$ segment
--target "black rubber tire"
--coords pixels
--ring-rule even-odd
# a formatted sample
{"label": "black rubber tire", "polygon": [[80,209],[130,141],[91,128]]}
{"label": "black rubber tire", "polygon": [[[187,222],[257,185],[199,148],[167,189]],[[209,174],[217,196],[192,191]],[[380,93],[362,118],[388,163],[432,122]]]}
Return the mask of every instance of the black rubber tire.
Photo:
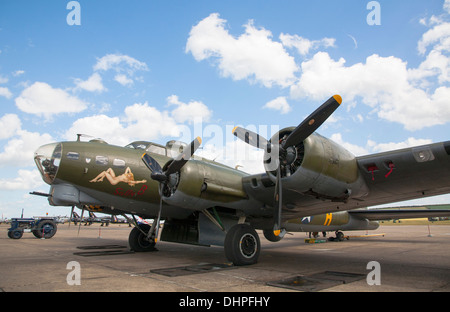
{"label": "black rubber tire", "polygon": [[[145,252],[157,250],[155,248],[156,243],[155,242],[151,242],[146,239],[146,235],[139,230],[138,228],[134,227],[131,231],[129,235],[129,241],[128,239],[130,249],[133,251],[138,252]],[[150,228],[151,227],[147,224],[140,224],[139,226],[141,230],[147,233],[149,232]]]}
{"label": "black rubber tire", "polygon": [[284,236],[286,232],[286,230],[282,229],[279,235],[275,235],[274,231],[272,230],[264,230],[263,232],[264,236],[268,241],[273,242],[277,242],[281,241]]}
{"label": "black rubber tire", "polygon": [[8,232],[8,236],[12,239],[18,239],[22,238],[23,235],[23,231],[22,230],[16,229],[17,230],[10,231]]}
{"label": "black rubber tire", "polygon": [[32,232],[36,238],[42,238],[49,239],[53,237],[56,234],[57,230],[57,226],[55,222],[50,220],[45,220],[39,222],[36,229],[32,231]]}
{"label": "black rubber tire", "polygon": [[339,231],[337,232],[336,233],[336,237],[338,241],[344,241],[345,237],[343,232]]}
{"label": "black rubber tire", "polygon": [[258,235],[254,229],[250,225],[246,224],[237,224],[230,229],[227,234],[225,238],[225,242],[224,246],[225,252],[227,259],[237,266],[251,265],[257,263],[259,257],[260,251],[260,240]]}

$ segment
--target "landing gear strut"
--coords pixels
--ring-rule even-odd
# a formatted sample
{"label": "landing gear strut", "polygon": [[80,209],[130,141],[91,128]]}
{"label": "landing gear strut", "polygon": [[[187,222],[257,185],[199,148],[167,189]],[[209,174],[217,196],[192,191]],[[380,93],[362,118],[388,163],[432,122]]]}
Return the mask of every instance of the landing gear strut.
{"label": "landing gear strut", "polygon": [[254,229],[250,225],[246,224],[237,224],[230,229],[227,234],[225,238],[225,242],[224,246],[227,259],[237,266],[249,265],[254,264],[257,262],[260,252],[260,240],[258,235]]}

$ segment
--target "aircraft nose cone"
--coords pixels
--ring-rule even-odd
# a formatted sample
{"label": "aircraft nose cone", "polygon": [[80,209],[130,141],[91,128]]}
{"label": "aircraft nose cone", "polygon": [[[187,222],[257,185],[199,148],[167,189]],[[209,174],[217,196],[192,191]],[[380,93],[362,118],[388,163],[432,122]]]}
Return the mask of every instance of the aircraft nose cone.
{"label": "aircraft nose cone", "polygon": [[51,185],[55,178],[58,170],[60,161],[61,159],[62,147],[61,143],[51,143],[40,147],[35,151],[34,155],[34,159],[43,179],[46,183]]}

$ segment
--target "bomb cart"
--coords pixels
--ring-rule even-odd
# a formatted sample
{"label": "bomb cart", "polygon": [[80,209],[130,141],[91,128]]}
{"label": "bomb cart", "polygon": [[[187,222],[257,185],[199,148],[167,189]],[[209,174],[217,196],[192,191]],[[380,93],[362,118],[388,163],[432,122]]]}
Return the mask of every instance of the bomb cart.
{"label": "bomb cart", "polygon": [[52,238],[55,234],[57,230],[57,225],[53,218],[11,218],[11,226],[8,230],[8,237],[12,239],[20,239],[23,235],[23,233],[32,233],[37,238],[46,238],[44,239]]}

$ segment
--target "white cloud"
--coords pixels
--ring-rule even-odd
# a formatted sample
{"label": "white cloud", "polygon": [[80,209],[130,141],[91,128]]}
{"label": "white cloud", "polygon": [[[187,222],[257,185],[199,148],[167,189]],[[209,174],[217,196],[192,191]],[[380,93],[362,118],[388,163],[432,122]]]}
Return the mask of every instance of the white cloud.
{"label": "white cloud", "polygon": [[117,74],[114,79],[116,81],[122,85],[125,86],[133,84],[133,80],[126,76],[127,75],[121,74]]}
{"label": "white cloud", "polygon": [[10,91],[7,87],[0,87],[0,96],[7,97],[5,98],[10,99],[12,97],[12,93]]}
{"label": "white cloud", "polygon": [[378,153],[397,150],[412,147],[424,145],[433,143],[431,139],[417,139],[413,137],[410,137],[405,140],[406,141],[398,142],[378,143],[372,140],[367,140],[366,146],[361,146],[354,144],[348,142],[343,139],[341,133],[335,133],[331,135],[330,139],[342,146],[356,156],[360,156],[369,154],[374,153]]}
{"label": "white cloud", "polygon": [[126,72],[130,74],[134,73],[135,71],[142,70],[147,71],[148,67],[146,63],[139,61],[134,58],[127,55],[117,54],[108,54],[98,59],[96,64],[94,66],[94,71],[102,71],[113,70],[117,72]]}
{"label": "white cloud", "polygon": [[33,170],[27,170],[19,169],[17,178],[9,179],[0,179],[0,183],[3,190],[31,190],[40,186],[44,184],[40,175],[37,169]]}
{"label": "white cloud", "polygon": [[251,174],[261,173],[265,171],[263,161],[264,155],[264,151],[253,147],[240,140],[234,140],[226,143],[224,146],[219,146],[215,144],[204,143],[202,149],[197,150],[196,155],[209,159],[212,159],[218,162],[234,168],[238,166],[238,169]]}
{"label": "white cloud", "polygon": [[12,73],[14,77],[15,76],[16,77],[24,74],[26,72],[23,70],[17,70]]}
{"label": "white cloud", "polygon": [[80,79],[75,79],[76,88],[74,89],[80,89],[92,92],[100,92],[100,93],[107,90],[102,83],[102,77],[96,72],[95,71],[88,79],[84,81]]}
{"label": "white cloud", "polygon": [[[359,99],[363,103],[372,107],[379,117],[386,120],[403,124],[406,130],[416,130],[431,126],[443,124],[450,121],[450,106],[448,100],[450,93],[450,89],[444,86],[438,88],[432,92],[428,92],[415,86],[416,84],[411,82],[412,72],[407,69],[407,63],[400,59],[392,56],[388,57],[382,57],[375,54],[368,57],[365,63],[358,63],[347,67],[345,59],[341,58],[337,61],[333,60],[326,52],[318,52],[309,60],[302,63],[302,75],[297,83],[291,87],[291,97],[296,98],[311,98],[317,100],[327,98],[332,93],[337,93],[341,95],[345,104]],[[416,73],[416,77],[421,75]]]}
{"label": "white cloud", "polygon": [[102,114],[98,115],[90,116],[78,119],[74,122],[69,130],[67,130],[64,136],[66,140],[74,140],[77,134],[81,134],[90,135],[103,139],[109,143],[122,145],[129,140],[123,140],[124,133],[123,132],[124,128],[122,126],[118,117],[110,117]]}
{"label": "white cloud", "polygon": [[431,144],[433,140],[425,139],[418,139],[411,137],[409,137],[409,138],[402,142],[376,143],[374,141],[368,140],[367,144],[371,149],[374,152],[383,152],[402,149],[410,147],[420,146],[422,145]]}
{"label": "white cloud", "polygon": [[135,72],[140,71],[148,71],[148,67],[147,64],[127,55],[117,54],[108,54],[100,58],[99,58],[93,68],[97,75],[99,75],[98,72],[103,72],[111,70],[116,72],[114,80],[124,86],[127,86],[133,84],[134,80],[133,81]]}
{"label": "white cloud", "polygon": [[52,116],[63,113],[79,113],[87,108],[87,104],[83,101],[61,89],[52,87],[48,84],[43,82],[35,82],[34,84],[26,88],[15,100],[16,105],[21,111],[38,116],[43,117],[47,120],[51,119]]}
{"label": "white cloud", "polygon": [[442,22],[442,23],[435,26],[424,34],[418,43],[418,50],[420,54],[424,55],[428,46],[434,45],[433,49],[436,49],[440,51],[449,51],[450,45],[450,23],[446,22]]}
{"label": "white cloud", "polygon": [[262,107],[275,110],[279,110],[281,114],[285,114],[289,113],[292,109],[284,96],[280,96],[275,99],[268,102]]}
{"label": "white cloud", "polygon": [[[75,138],[77,133],[81,133],[90,135],[101,138],[109,143],[119,145],[124,145],[136,140],[153,140],[168,136],[176,138],[180,136],[186,128],[182,123],[191,121],[185,117],[177,117],[177,111],[178,107],[172,111],[160,111],[146,103],[136,103],[125,108],[123,118],[115,117],[110,117],[103,114],[86,117],[76,120],[65,134],[65,138],[70,139]],[[196,106],[191,103],[200,103],[198,102],[189,102],[189,108],[195,112]],[[205,105],[206,111],[209,111]]]}
{"label": "white cloud", "polygon": [[7,114],[0,118],[0,138],[1,140],[10,138],[16,134],[21,128],[21,122],[19,118],[16,114]]}
{"label": "white cloud", "polygon": [[367,148],[363,147],[344,141],[341,134],[340,133],[336,133],[331,135],[330,139],[346,149],[350,152],[356,156],[360,156],[369,154],[369,152]]}
{"label": "white cloud", "polygon": [[187,104],[180,101],[177,95],[172,95],[167,98],[167,104],[177,106],[173,111],[172,109],[171,115],[175,120],[176,122],[183,123],[187,122],[189,124],[197,123],[202,122],[209,122],[212,112],[206,105],[201,102],[197,101],[191,101]]}
{"label": "white cloud", "polygon": [[[10,91],[7,87],[0,87],[0,96],[2,96],[8,99],[10,99],[12,97],[12,93]],[[4,77],[0,75],[0,84],[3,84],[8,82],[10,80],[6,77]]]}
{"label": "white cloud", "polygon": [[[421,64],[415,68],[409,68],[407,62],[395,56],[382,56],[375,54],[368,56],[365,61],[348,66],[344,58],[332,59],[328,53],[319,50],[311,59],[302,61],[300,71],[292,57],[283,48],[295,48],[302,57],[315,50],[335,47],[335,39],[331,38],[312,40],[296,35],[282,33],[279,37],[281,43],[274,41],[269,30],[255,27],[253,21],[249,21],[244,27],[246,32],[238,36],[232,36],[226,26],[226,20],[220,18],[218,13],[213,13],[192,27],[186,46],[186,53],[190,52],[197,61],[209,60],[220,69],[222,75],[237,80],[247,79],[252,82],[257,82],[267,87],[278,85],[282,87],[290,87],[290,96],[294,99],[304,99],[323,100],[336,93],[341,95],[349,111],[360,103],[370,106],[373,114],[384,120],[402,124],[406,130],[414,131],[450,122],[450,106],[448,100],[450,93],[450,22],[446,22],[448,15],[433,16],[428,19],[422,19],[420,23],[431,28],[418,40],[417,49],[425,58]],[[286,112],[289,106],[279,99],[267,103],[264,107],[278,109],[282,112]],[[444,10],[450,14],[450,0],[444,2]]]}
{"label": "white cloud", "polygon": [[282,32],[279,37],[282,43],[285,47],[292,48],[296,49],[300,55],[304,56],[308,54],[311,50],[315,50],[321,47],[326,48],[331,47],[335,47],[335,38],[324,38],[320,40],[310,40],[297,35],[283,34]]}
{"label": "white cloud", "polygon": [[273,41],[271,32],[263,28],[258,28],[254,26],[253,21],[249,21],[244,27],[245,33],[236,38],[229,33],[225,28],[226,20],[219,18],[219,14],[213,13],[192,28],[186,46],[186,53],[190,52],[197,61],[213,58],[217,59],[217,65],[224,77],[230,77],[235,80],[247,79],[251,81],[260,83],[267,87],[278,85],[282,87],[287,87],[296,79],[295,74],[298,69],[293,57],[287,53],[280,42]]}
{"label": "white cloud", "polygon": [[450,0],[445,0],[444,3],[443,7],[446,12],[450,14]]}
{"label": "white cloud", "polygon": [[176,137],[180,135],[181,128],[174,118],[166,111],[160,111],[156,108],[151,106],[150,107],[147,102],[144,103],[136,103],[125,108],[125,115],[124,122],[126,122],[126,128],[129,133],[130,137],[142,139],[143,136],[149,139],[153,139],[166,136]]}
{"label": "white cloud", "polygon": [[93,66],[94,72],[87,80],[75,79],[75,84],[76,86],[74,90],[83,90],[93,92],[103,92],[107,90],[102,81],[102,76],[99,74],[111,70],[116,72],[113,80],[124,86],[128,86],[133,84],[134,80],[141,81],[143,77],[134,77],[136,71],[147,71],[148,67],[146,63],[137,60],[127,55],[117,54],[108,54],[97,59],[97,63]]}
{"label": "white cloud", "polygon": [[35,132],[30,132],[22,129],[22,124],[18,116],[14,114],[7,114],[0,118],[0,129],[3,129],[0,139],[8,139],[0,153],[0,166],[5,167],[21,167],[34,166],[34,162],[33,159],[35,150],[42,145],[54,141],[54,139],[47,133],[42,134]]}

